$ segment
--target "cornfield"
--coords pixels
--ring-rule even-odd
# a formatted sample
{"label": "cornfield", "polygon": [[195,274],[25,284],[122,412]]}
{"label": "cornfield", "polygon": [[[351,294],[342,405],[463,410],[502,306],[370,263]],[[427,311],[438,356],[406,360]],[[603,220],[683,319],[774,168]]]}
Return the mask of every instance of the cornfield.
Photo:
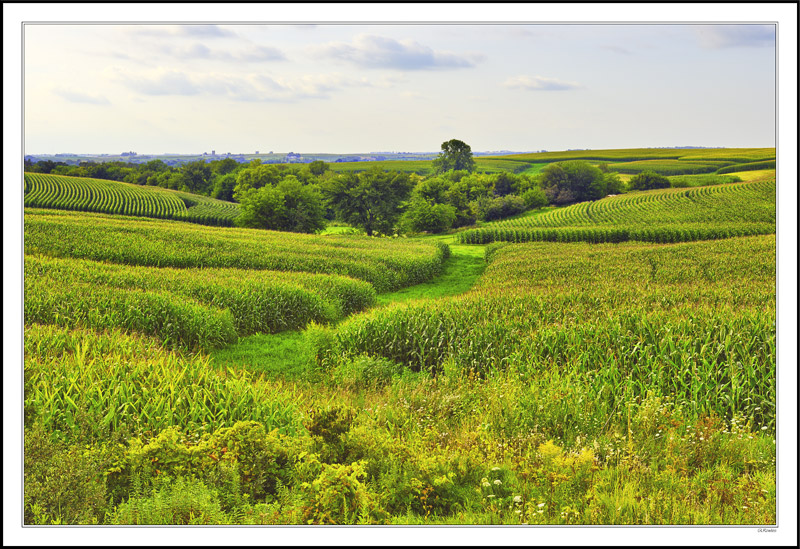
{"label": "cornfield", "polygon": [[489,223],[482,227],[458,233],[457,238],[460,243],[481,244],[497,241],[521,242],[542,241],[571,242],[577,241],[598,242],[622,242],[630,240],[665,243],[724,238],[775,233],[775,181],[756,181],[750,182],[689,188],[674,188],[630,193],[607,197],[601,200],[576,204],[537,215]]}
{"label": "cornfield", "polygon": [[239,205],[202,196],[154,187],[144,187],[122,182],[47,174],[25,173],[25,207],[46,208],[165,219],[172,219],[216,226],[232,226],[235,219],[239,214]]}

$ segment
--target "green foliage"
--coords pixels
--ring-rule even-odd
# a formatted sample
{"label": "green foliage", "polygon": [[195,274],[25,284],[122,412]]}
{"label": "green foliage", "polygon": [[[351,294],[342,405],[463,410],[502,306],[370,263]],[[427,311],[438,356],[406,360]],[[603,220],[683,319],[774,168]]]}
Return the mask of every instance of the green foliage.
{"label": "green foliage", "polygon": [[79,445],[53,441],[42,424],[36,423],[33,427],[24,429],[24,524],[29,525],[59,524],[63,525],[82,524],[98,524],[103,522],[107,504],[105,497],[105,480],[101,472],[103,459],[97,452],[90,451]]}
{"label": "green foliage", "polygon": [[304,499],[303,520],[305,524],[329,524],[333,525],[356,524],[381,524],[387,515],[379,505],[377,494],[373,493],[363,481],[366,475],[363,461],[347,465],[320,463],[311,456],[305,462],[306,474],[316,474],[314,479],[300,485],[300,489]]}
{"label": "green foliage", "polygon": [[417,198],[411,202],[400,220],[400,227],[406,232],[420,232],[441,233],[451,228],[456,219],[456,209],[452,206],[448,204],[438,203],[433,203],[423,198]]}
{"label": "green foliage", "polygon": [[536,187],[526,190],[521,197],[524,203],[526,209],[538,209],[548,205],[549,202],[545,193],[541,188]]}
{"label": "green foliage", "polygon": [[614,195],[624,193],[627,189],[626,184],[622,181],[618,174],[614,172],[605,173],[606,190],[609,195]]}
{"label": "green foliage", "polygon": [[476,165],[472,155],[471,147],[462,141],[456,139],[452,139],[441,144],[441,151],[438,157],[432,163],[435,173],[443,173],[452,170],[465,170],[469,172],[475,171]]}
{"label": "green foliage", "polygon": [[628,183],[631,190],[651,190],[655,189],[668,188],[671,186],[670,181],[667,177],[648,171],[644,171],[631,178]]}
{"label": "green foliage", "polygon": [[308,167],[309,171],[315,176],[319,176],[323,174],[330,169],[329,165],[323,161],[318,160],[310,163]]}
{"label": "green foliage", "polygon": [[165,482],[150,495],[134,496],[127,501],[119,505],[108,521],[113,525],[218,525],[231,523],[230,517],[224,513],[216,493],[200,481],[180,477],[171,482]]}
{"label": "green foliage", "polygon": [[324,229],[326,225],[322,197],[316,187],[311,185],[303,185],[293,176],[287,176],[275,186],[268,185],[258,188],[252,188],[238,192],[237,197],[241,205],[241,214],[236,220],[237,226],[306,233],[313,233]]}
{"label": "green foliage", "polygon": [[508,195],[481,199],[477,200],[477,217],[482,221],[492,221],[512,216],[521,213],[525,210],[525,202],[523,198],[513,194]]}
{"label": "green foliage", "polygon": [[540,184],[544,188],[550,202],[554,204],[564,204],[574,202],[580,202],[588,200],[597,200],[607,195],[607,180],[603,173],[597,168],[584,161],[574,160],[550,164],[541,171]]}
{"label": "green foliage", "polygon": [[408,175],[397,172],[383,172],[378,167],[361,174],[347,173],[327,181],[322,188],[330,206],[335,210],[340,219],[355,226],[362,227],[370,237],[374,233],[391,234],[395,224],[401,214],[401,203],[407,199],[415,183]]}

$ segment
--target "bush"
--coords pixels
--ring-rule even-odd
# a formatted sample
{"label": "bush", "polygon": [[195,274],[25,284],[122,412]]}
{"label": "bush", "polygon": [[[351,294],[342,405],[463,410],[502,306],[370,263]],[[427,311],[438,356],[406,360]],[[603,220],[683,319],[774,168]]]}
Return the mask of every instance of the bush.
{"label": "bush", "polygon": [[649,190],[663,188],[669,188],[671,185],[669,179],[665,176],[653,172],[645,171],[631,178],[629,184],[630,189],[635,190]]}
{"label": "bush", "polygon": [[[279,486],[293,485],[295,478],[294,464],[299,453],[295,443],[298,439],[283,436],[274,431],[267,431],[262,424],[252,421],[240,421],[229,427],[219,429],[209,437],[204,437],[198,441],[192,441],[175,428],[167,428],[144,445],[139,439],[132,440],[123,457],[108,473],[115,500],[119,501],[136,487],[145,492],[165,478],[196,478],[217,489],[223,489],[226,501],[235,501],[244,495],[252,501],[262,500],[275,495]],[[235,474],[239,479],[230,479]]]}
{"label": "bush", "polygon": [[614,172],[605,174],[606,188],[606,192],[610,195],[614,195],[623,193],[626,189],[625,183],[621,180],[618,174]]}
{"label": "bush", "polygon": [[483,221],[491,221],[506,218],[521,213],[525,210],[525,204],[524,199],[516,195],[510,194],[505,196],[488,199],[482,199],[478,201],[478,218]]}
{"label": "bush", "polygon": [[541,188],[532,188],[522,193],[522,198],[526,209],[537,209],[548,205],[548,201],[547,196]]}
{"label": "bush", "polygon": [[387,515],[379,506],[377,495],[371,492],[363,481],[366,476],[363,461],[347,465],[320,463],[313,455],[304,461],[304,470],[314,475],[313,481],[302,483],[300,490],[304,497],[303,519],[306,524],[372,524],[385,522]]}
{"label": "bush", "polygon": [[576,160],[550,164],[543,169],[540,178],[541,186],[546,189],[547,195],[551,203],[560,204],[590,200],[596,200],[602,198],[608,194],[606,177],[601,170],[584,161]]}
{"label": "bush", "polygon": [[223,512],[216,493],[199,480],[178,478],[172,483],[166,480],[149,496],[136,495],[118,507],[110,518],[110,524],[119,525],[197,525],[228,524],[232,523],[231,519]]}
{"label": "bush", "polygon": [[403,215],[400,222],[401,226],[405,232],[423,232],[440,233],[452,227],[456,219],[456,209],[452,206],[448,204],[435,204],[421,198],[414,199],[409,208]]}
{"label": "bush", "polygon": [[106,510],[105,494],[106,490],[99,453],[79,446],[53,442],[41,426],[25,430],[24,443],[24,524],[93,524],[102,523]]}

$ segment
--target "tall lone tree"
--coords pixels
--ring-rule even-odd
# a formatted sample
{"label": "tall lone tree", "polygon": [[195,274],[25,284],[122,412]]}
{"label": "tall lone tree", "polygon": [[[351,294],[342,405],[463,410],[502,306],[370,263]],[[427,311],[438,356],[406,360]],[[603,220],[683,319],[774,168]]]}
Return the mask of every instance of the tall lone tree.
{"label": "tall lone tree", "polygon": [[437,158],[433,160],[433,167],[436,173],[443,173],[452,170],[465,170],[471,172],[475,171],[476,167],[472,154],[471,147],[462,141],[456,139],[452,139],[441,144],[442,150]]}

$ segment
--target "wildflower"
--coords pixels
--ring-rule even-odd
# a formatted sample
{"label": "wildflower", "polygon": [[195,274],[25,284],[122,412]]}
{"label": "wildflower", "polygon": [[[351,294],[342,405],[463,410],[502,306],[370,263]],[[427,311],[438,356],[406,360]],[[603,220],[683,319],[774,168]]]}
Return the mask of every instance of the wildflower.
{"label": "wildflower", "polygon": [[496,485],[501,485],[502,483],[503,482],[499,479],[497,479],[492,482]]}
{"label": "wildflower", "polygon": [[540,509],[544,507],[545,505],[545,503],[543,502],[537,505]]}
{"label": "wildflower", "polygon": [[492,468],[491,471],[494,472],[500,471],[500,468],[495,466],[495,467]]}
{"label": "wildflower", "polygon": [[522,496],[514,496],[513,501],[513,502],[518,504],[522,502]]}

